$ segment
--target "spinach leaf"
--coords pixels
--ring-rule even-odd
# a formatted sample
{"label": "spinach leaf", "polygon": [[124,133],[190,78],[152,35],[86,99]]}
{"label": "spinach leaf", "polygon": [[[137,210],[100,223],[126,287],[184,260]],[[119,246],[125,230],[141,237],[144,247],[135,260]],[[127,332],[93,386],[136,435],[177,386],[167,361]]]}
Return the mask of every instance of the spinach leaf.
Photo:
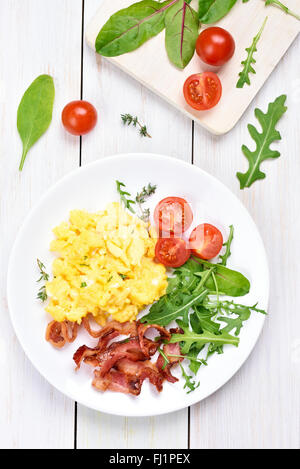
{"label": "spinach leaf", "polygon": [[152,0],[143,0],[117,12],[113,15],[110,18],[100,31],[96,40],[95,48],[98,53],[104,56],[110,57],[117,56],[136,50],[138,48],[148,40],[161,32],[165,26],[165,14],[168,8],[169,8],[178,2],[178,0],[169,0],[162,3]]}
{"label": "spinach leaf", "polygon": [[[220,264],[212,264],[209,262],[202,260],[198,260],[206,269],[214,266],[215,268],[214,273],[218,288],[219,292],[225,295],[228,295],[234,297],[243,296],[250,292],[250,282],[244,275],[239,272],[230,269]],[[209,277],[205,284],[205,288],[211,291],[215,291],[215,285],[213,277]]]}
{"label": "spinach leaf", "polygon": [[169,342],[170,343],[175,343],[180,342],[181,346],[181,350],[182,354],[188,354],[191,348],[201,349],[204,345],[209,344],[213,344],[218,346],[228,344],[238,347],[239,343],[239,339],[225,332],[220,331],[220,335],[216,335],[206,331],[200,334],[198,334],[186,327],[181,321],[177,321],[179,325],[183,330],[185,334],[173,334]]}
{"label": "spinach leaf", "polygon": [[196,11],[184,0],[180,0],[167,10],[165,18],[166,34],[165,40],[167,53],[170,60],[176,67],[183,69],[190,61],[194,55],[196,43],[198,37],[199,19]]}
{"label": "spinach leaf", "polygon": [[199,0],[199,14],[200,22],[206,24],[211,24],[216,22],[223,18],[232,8],[236,4],[237,0]]}
{"label": "spinach leaf", "polygon": [[19,170],[22,171],[28,151],[46,131],[51,123],[55,93],[53,78],[48,75],[41,75],[32,83],[25,93],[19,105],[17,117],[17,126],[23,145],[23,151],[21,160]]}
{"label": "spinach leaf", "polygon": [[265,173],[260,170],[261,163],[266,160],[272,158],[274,159],[280,157],[280,152],[271,149],[270,146],[273,142],[281,140],[281,135],[276,129],[276,125],[287,110],[285,104],[287,97],[286,95],[282,95],[273,102],[269,104],[267,113],[265,114],[259,109],[255,109],[255,115],[261,125],[262,129],[261,133],[251,124],[248,125],[248,129],[251,136],[254,140],[256,144],[256,149],[251,152],[247,146],[243,145],[242,150],[249,163],[249,170],[245,173],[237,172],[237,178],[240,180],[240,189],[249,188],[255,181],[263,179],[266,177]]}

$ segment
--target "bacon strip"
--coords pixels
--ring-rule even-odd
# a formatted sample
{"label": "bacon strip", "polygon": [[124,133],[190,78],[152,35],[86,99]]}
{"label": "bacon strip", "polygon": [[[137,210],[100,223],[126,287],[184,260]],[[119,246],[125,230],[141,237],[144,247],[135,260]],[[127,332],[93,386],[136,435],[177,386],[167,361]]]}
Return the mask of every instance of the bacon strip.
{"label": "bacon strip", "polygon": [[105,327],[98,330],[99,331],[92,330],[89,317],[87,317],[82,320],[84,326],[87,331],[93,338],[97,338],[101,339],[104,336],[106,336],[114,332],[118,332],[118,335],[128,335],[131,337],[137,336],[137,329],[136,322],[132,322],[120,323],[116,321],[112,321]]}
{"label": "bacon strip", "polygon": [[148,344],[147,340],[150,340],[145,337],[146,332],[151,329],[153,329],[157,330],[160,334],[160,341],[156,342],[152,342],[152,344],[157,344],[156,350],[162,340],[166,340],[169,341],[171,337],[171,333],[161,326],[154,324],[151,325],[147,324],[142,324],[138,322],[137,324],[137,328],[140,345],[141,349],[144,353],[146,356],[148,353]]}
{"label": "bacon strip", "polygon": [[139,395],[141,391],[141,386],[142,384],[139,379],[125,374],[121,372],[115,370],[111,370],[105,377],[102,377],[100,371],[96,370],[94,372],[94,379],[91,385],[96,389],[103,392],[109,390],[115,392],[120,392],[126,394],[131,394],[135,396]]}
{"label": "bacon strip", "polygon": [[53,346],[60,349],[66,345],[66,343],[70,343],[74,342],[77,337],[78,331],[78,324],[73,322],[67,321],[61,322],[53,321],[48,324],[46,331],[46,341],[50,342]]}

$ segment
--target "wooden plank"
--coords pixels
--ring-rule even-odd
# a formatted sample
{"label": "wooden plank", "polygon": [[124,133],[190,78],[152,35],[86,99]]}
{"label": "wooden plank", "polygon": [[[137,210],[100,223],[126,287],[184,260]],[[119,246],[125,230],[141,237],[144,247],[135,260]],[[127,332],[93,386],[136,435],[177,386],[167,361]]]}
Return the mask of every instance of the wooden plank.
{"label": "wooden plank", "polygon": [[[260,229],[269,258],[271,278],[271,298],[268,317],[261,337],[249,360],[227,385],[208,399],[191,409],[191,448],[252,448],[274,449],[285,448],[299,448],[300,440],[299,416],[300,412],[299,390],[300,384],[299,362],[300,358],[299,336],[300,318],[298,308],[300,300],[299,288],[300,276],[299,234],[300,226],[298,211],[300,196],[298,177],[300,170],[298,129],[300,125],[299,108],[299,82],[297,78],[300,43],[298,39],[242,120],[240,124],[230,135],[220,138],[210,136],[197,126],[195,136],[195,163],[217,177],[233,190],[248,208]],[[254,106],[266,110],[267,104],[283,93],[288,93],[288,112],[278,126],[283,140],[276,146],[282,154],[280,159],[264,163],[263,167],[268,177],[263,181],[257,182],[248,190],[241,191],[234,173],[247,169],[247,162],[240,150],[242,143],[254,147],[246,127],[249,122],[256,124],[254,116]],[[283,77],[292,77],[288,81]]]}
{"label": "wooden plank", "polygon": [[[196,54],[184,71],[179,70],[169,63],[164,44],[164,33],[150,40],[139,49],[129,54],[107,59],[146,86],[211,132],[217,134],[224,134],[233,128],[284,54],[299,32],[300,24],[295,18],[288,16],[277,8],[271,7],[265,8],[264,1],[252,1],[246,4],[239,2],[232,10],[218,25],[227,29],[232,33],[236,41],[236,52],[229,64],[221,68],[218,72],[223,86],[223,97],[218,106],[209,112],[201,112],[193,110],[186,104],[182,93],[182,89],[185,79],[192,74],[207,70],[208,66],[202,63]],[[235,87],[241,67],[241,62],[246,56],[245,48],[250,46],[253,38],[258,32],[267,14],[269,18],[259,48],[259,52],[256,56],[257,62],[255,67],[258,72],[256,76],[252,76],[252,87],[247,86],[242,90]],[[87,38],[90,45],[94,49],[97,35],[104,24],[113,13],[132,4],[133,0],[103,0],[99,9],[87,29]],[[295,10],[299,9],[299,0],[289,0],[289,7]],[[198,0],[193,0],[192,5],[197,8]]]}
{"label": "wooden plank", "polygon": [[[84,164],[106,156],[121,153],[142,151],[166,154],[189,161],[191,161],[192,141],[191,122],[171,107],[167,105],[122,72],[86,47],[84,55],[84,98],[89,100],[95,104],[99,112],[100,121],[95,131],[83,139],[82,162]],[[79,405],[78,410],[78,433],[77,438],[78,448],[186,448],[188,439],[188,410],[156,418],[134,419],[121,418],[97,413]],[[121,113],[128,113],[136,114],[142,121],[146,123],[153,139],[141,138],[138,134],[136,129],[129,127],[124,128],[120,117]],[[98,0],[86,0],[85,16],[87,23],[95,12],[99,4]]]}
{"label": "wooden plank", "polygon": [[[9,318],[6,299],[6,274],[9,255],[17,231],[32,205],[36,203],[44,192],[61,177],[77,166],[79,161],[79,141],[65,135],[60,120],[61,110],[65,103],[79,96],[80,88],[81,22],[81,0],[10,0],[1,6],[0,25],[0,60],[3,65],[0,69],[0,86],[1,90],[0,107],[0,147],[1,159],[0,186],[0,223],[2,228],[0,234],[1,278],[0,282],[1,298],[0,360],[2,375],[0,390],[0,448],[72,448],[74,435],[74,403],[55,390],[38,374],[24,354],[14,334]],[[56,99],[52,125],[46,135],[37,143],[28,156],[23,172],[19,174],[18,169],[21,153],[21,145],[16,126],[16,114],[19,101],[26,88],[41,73],[48,73],[55,77]]]}

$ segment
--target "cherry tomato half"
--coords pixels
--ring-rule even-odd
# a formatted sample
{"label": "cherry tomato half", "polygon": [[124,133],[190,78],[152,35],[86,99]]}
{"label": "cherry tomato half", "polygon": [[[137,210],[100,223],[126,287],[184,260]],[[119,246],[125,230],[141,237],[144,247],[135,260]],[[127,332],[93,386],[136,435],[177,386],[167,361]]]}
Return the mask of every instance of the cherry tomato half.
{"label": "cherry tomato half", "polygon": [[64,126],[67,131],[73,135],[79,136],[84,135],[88,133],[96,126],[97,120],[97,111],[93,105],[86,101],[74,101],[67,104],[62,113],[62,121]]}
{"label": "cherry tomato half", "polygon": [[222,85],[220,80],[216,74],[212,72],[203,72],[205,73],[195,74],[189,77],[186,81],[184,85],[184,96],[187,103],[193,108],[197,110],[207,110],[212,108],[217,105],[221,98],[222,94]]}
{"label": "cherry tomato half", "polygon": [[186,241],[180,238],[159,238],[156,244],[155,253],[156,259],[165,266],[174,268],[179,267],[186,263],[189,258],[190,258],[191,252],[188,248]]}
{"label": "cherry tomato half", "polygon": [[178,197],[168,197],[159,202],[159,203],[156,207],[154,213],[154,219],[155,223],[159,228],[160,232],[175,234],[179,235],[183,233],[191,226],[193,219],[193,214],[190,206],[186,200]]}
{"label": "cherry tomato half", "polygon": [[196,50],[199,57],[207,64],[214,66],[222,66],[231,59],[234,54],[235,50],[235,42],[232,36],[229,32],[222,28],[218,27],[210,27],[201,32],[198,38],[196,45]]}
{"label": "cherry tomato half", "polygon": [[205,260],[210,260],[217,256],[221,250],[223,245],[223,238],[222,234],[215,226],[208,224],[201,224],[195,228],[191,234],[189,242],[192,252],[195,256]]}

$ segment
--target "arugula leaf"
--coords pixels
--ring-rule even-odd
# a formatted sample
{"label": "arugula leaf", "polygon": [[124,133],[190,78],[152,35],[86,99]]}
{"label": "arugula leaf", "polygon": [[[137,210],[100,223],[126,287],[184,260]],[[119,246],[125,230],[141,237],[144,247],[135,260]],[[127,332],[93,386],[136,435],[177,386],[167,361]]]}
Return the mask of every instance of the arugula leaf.
{"label": "arugula leaf", "polygon": [[194,308],[194,313],[190,315],[190,323],[193,331],[199,334],[203,333],[203,331],[207,331],[215,334],[219,334],[220,325],[213,320],[216,314],[207,309],[202,305]]}
{"label": "arugula leaf", "polygon": [[238,347],[239,343],[239,339],[225,332],[220,331],[220,334],[218,335],[213,334],[205,330],[202,334],[198,334],[193,331],[190,331],[189,327],[184,325],[183,321],[177,321],[178,325],[184,330],[184,334],[173,334],[169,342],[170,343],[176,343],[180,342],[181,346],[181,351],[184,355],[189,353],[192,346],[195,348],[201,349],[204,345],[209,344],[213,344],[218,346],[228,344]]}
{"label": "arugula leaf", "polygon": [[167,295],[163,296],[160,300],[151,307],[149,313],[143,317],[139,320],[143,323],[157,324],[163,326],[167,326],[171,322],[179,318],[183,318],[184,324],[188,324],[188,314],[190,309],[195,305],[199,305],[202,303],[208,292],[209,291],[205,290],[200,293],[192,295],[183,294],[172,297],[172,295]]}
{"label": "arugula leaf", "polygon": [[236,4],[237,0],[199,0],[199,14],[200,22],[206,24],[210,24],[214,23],[218,21],[228,14],[232,7]]}
{"label": "arugula leaf", "polygon": [[[221,329],[221,332],[226,332],[228,333],[235,329],[236,329],[235,335],[238,336],[244,324],[250,317],[252,312],[255,312],[266,315],[265,311],[257,308],[257,304],[253,306],[248,306],[240,304],[237,304],[232,301],[214,301],[209,299],[204,300],[205,309],[209,311],[211,315],[216,316],[218,321],[224,322],[228,325]],[[219,314],[224,315],[233,315],[237,317],[231,317],[219,316]]]}
{"label": "arugula leaf", "polygon": [[199,19],[196,11],[184,0],[179,0],[179,2],[174,4],[168,10],[165,17],[166,33],[165,40],[167,53],[170,60],[175,66],[182,69],[186,67],[194,55],[196,43],[198,37]]}
{"label": "arugula leaf", "polygon": [[18,109],[17,120],[17,126],[23,145],[23,151],[21,160],[19,170],[22,171],[27,154],[30,149],[48,129],[52,120],[53,109],[55,94],[54,82],[52,77],[48,75],[41,75],[31,84],[23,96]]}
{"label": "arugula leaf", "polygon": [[200,386],[200,382],[196,383],[195,381],[192,381],[192,376],[188,376],[184,369],[182,365],[180,364],[181,369],[182,373],[182,377],[185,379],[185,383],[184,388],[189,388],[189,392],[188,390],[187,395],[196,389]]}
{"label": "arugula leaf", "polygon": [[117,56],[136,50],[138,48],[148,40],[161,32],[165,26],[165,14],[167,9],[179,1],[177,0],[169,0],[162,3],[152,0],[143,0],[126,8],[121,10],[112,15],[99,33],[96,40],[95,46],[98,53],[104,56],[110,57]]}
{"label": "arugula leaf", "polygon": [[120,188],[125,187],[126,187],[125,184],[119,181],[116,181],[117,189],[118,193],[119,192],[121,200],[126,208],[135,214],[135,212],[132,207],[131,205],[137,203],[133,200],[129,199],[126,198],[131,196],[131,194],[126,191],[124,191]]}
{"label": "arugula leaf", "polygon": [[240,189],[249,188],[255,181],[266,178],[266,175],[260,169],[260,164],[264,161],[270,158],[279,158],[280,152],[269,149],[271,144],[276,141],[281,140],[281,135],[276,129],[276,125],[287,110],[285,104],[287,97],[286,95],[282,95],[269,105],[267,113],[265,114],[259,109],[255,109],[255,115],[262,127],[262,131],[260,134],[258,131],[253,125],[249,124],[248,127],[249,133],[256,143],[256,149],[252,153],[247,146],[243,145],[242,150],[249,163],[249,169],[245,174],[237,172],[237,178],[240,180]]}
{"label": "arugula leaf", "polygon": [[266,6],[270,5],[274,5],[281,9],[282,10],[287,14],[292,16],[299,20],[300,20],[300,15],[292,11],[286,6],[279,1],[277,0],[266,0],[265,2]]}
{"label": "arugula leaf", "polygon": [[249,74],[251,73],[256,74],[256,72],[252,65],[256,63],[256,61],[254,58],[254,53],[257,52],[257,45],[261,37],[267,21],[269,17],[266,17],[262,26],[260,30],[257,35],[253,39],[253,41],[250,47],[245,49],[248,55],[246,60],[241,62],[244,67],[242,71],[239,74],[239,79],[236,86],[238,88],[243,88],[245,84],[251,85]]}
{"label": "arugula leaf", "polygon": [[221,262],[220,263],[221,265],[226,266],[227,264],[228,259],[231,255],[231,246],[234,236],[234,229],[233,225],[230,225],[230,233],[227,242],[224,243],[223,246],[226,247],[226,251],[225,251],[224,255],[220,255]]}

